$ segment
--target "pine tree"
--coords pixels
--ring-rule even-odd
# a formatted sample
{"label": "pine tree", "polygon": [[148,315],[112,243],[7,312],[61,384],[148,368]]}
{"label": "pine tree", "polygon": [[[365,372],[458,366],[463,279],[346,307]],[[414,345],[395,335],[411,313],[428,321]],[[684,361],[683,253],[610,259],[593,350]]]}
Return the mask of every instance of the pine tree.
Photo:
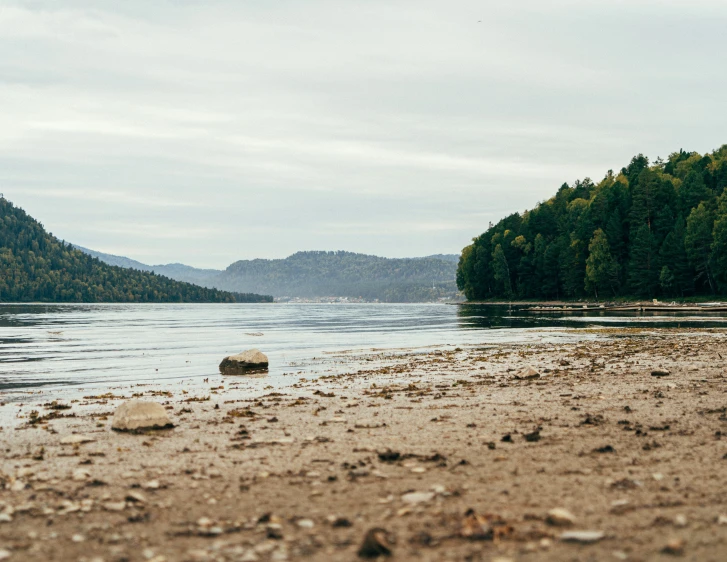
{"label": "pine tree", "polygon": [[685,235],[685,222],[681,214],[675,222],[674,227],[665,238],[660,250],[660,254],[661,262],[667,266],[673,277],[672,289],[672,293],[681,296],[688,294],[693,292],[693,287],[694,271],[688,260],[684,243]]}
{"label": "pine tree", "polygon": [[634,293],[643,296],[650,297],[654,295],[658,286],[658,278],[660,270],[654,237],[647,224],[643,224],[632,233],[629,267],[629,286]]}
{"label": "pine tree", "polygon": [[700,203],[696,208],[694,208],[687,219],[685,245],[687,256],[697,272],[695,281],[709,285],[709,290],[713,293],[715,289],[710,263],[713,240],[714,219],[713,214],[709,211],[704,203]]}
{"label": "pine tree", "polygon": [[586,261],[586,270],[585,287],[586,291],[594,291],[597,300],[598,298],[598,289],[610,289],[615,296],[617,290],[620,267],[612,255],[607,237],[602,229],[597,229],[588,246],[589,255]]}

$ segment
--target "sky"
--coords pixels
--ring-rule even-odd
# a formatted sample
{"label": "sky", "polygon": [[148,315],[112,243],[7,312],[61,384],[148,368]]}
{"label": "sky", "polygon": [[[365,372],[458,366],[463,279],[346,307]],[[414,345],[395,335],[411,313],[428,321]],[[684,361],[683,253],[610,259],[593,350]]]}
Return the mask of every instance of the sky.
{"label": "sky", "polygon": [[656,159],[683,148],[705,153],[727,143],[727,3],[723,0],[524,0],[520,1],[340,0],[102,0],[26,1],[0,0],[0,192],[65,241],[150,263],[180,262],[200,267],[223,268],[237,259],[281,258],[300,250],[344,250],[396,257],[458,252],[492,223],[513,212],[521,212],[552,196],[562,183],[586,177],[599,181],[609,169],[618,170],[639,152]]}

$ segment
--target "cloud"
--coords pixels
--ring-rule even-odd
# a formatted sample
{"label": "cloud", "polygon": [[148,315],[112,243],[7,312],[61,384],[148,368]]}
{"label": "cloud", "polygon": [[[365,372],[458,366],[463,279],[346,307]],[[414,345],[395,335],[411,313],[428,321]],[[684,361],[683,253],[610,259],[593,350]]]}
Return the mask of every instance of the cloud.
{"label": "cloud", "polygon": [[703,0],[684,5],[673,0],[476,2],[471,0],[448,4],[431,0],[345,3],[326,0],[295,2],[180,1],[36,0],[3,2],[0,15],[0,180],[4,193],[66,239],[95,249],[139,248],[135,254],[153,262],[179,261],[216,268],[246,257],[280,257],[301,249],[342,249],[397,256],[457,251],[500,216],[524,209],[552,195],[561,183],[619,168],[639,151],[655,157],[681,148],[706,151],[723,144],[727,122],[720,94],[727,88],[726,3]]}

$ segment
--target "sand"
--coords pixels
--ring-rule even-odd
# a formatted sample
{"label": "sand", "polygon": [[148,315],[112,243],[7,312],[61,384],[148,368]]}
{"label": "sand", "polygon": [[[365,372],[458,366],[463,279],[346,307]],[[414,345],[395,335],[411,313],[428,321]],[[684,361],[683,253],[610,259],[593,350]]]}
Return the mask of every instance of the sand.
{"label": "sand", "polygon": [[[235,386],[233,377],[206,393],[161,395],[147,389],[143,398],[164,404],[176,428],[132,434],[110,431],[112,412],[136,390],[66,404],[70,409],[38,408],[38,418],[23,417],[0,433],[3,451],[0,474],[0,557],[13,561],[180,561],[357,560],[360,554],[391,553],[391,560],[565,560],[727,560],[727,394],[725,330],[593,330],[593,341],[574,344],[468,346],[445,352],[412,350],[355,357],[371,368],[266,390],[247,400]],[[375,535],[360,552],[369,530],[380,529]]]}

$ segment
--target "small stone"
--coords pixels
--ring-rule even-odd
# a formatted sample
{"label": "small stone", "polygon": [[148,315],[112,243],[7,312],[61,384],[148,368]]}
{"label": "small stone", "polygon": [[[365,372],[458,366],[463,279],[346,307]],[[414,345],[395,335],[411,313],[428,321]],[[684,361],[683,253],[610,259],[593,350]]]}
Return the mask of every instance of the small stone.
{"label": "small stone", "polygon": [[517,374],[515,378],[524,380],[540,378],[541,376],[540,372],[532,366],[528,365]]}
{"label": "small stone", "polygon": [[158,403],[138,400],[131,400],[125,402],[118,407],[115,412],[112,424],[112,429],[118,431],[135,431],[145,429],[164,429],[174,427],[168,416],[166,411],[162,405]]}
{"label": "small stone", "polygon": [[212,526],[213,522],[210,518],[206,517],[202,517],[197,520],[197,525],[200,527],[204,528],[208,528]]}
{"label": "small stone", "polygon": [[594,543],[604,538],[605,534],[601,531],[568,531],[561,534],[560,540],[567,542],[590,543]]}
{"label": "small stone", "polygon": [[296,523],[298,527],[305,529],[311,529],[315,526],[314,522],[310,519],[299,519]]}
{"label": "small stone", "polygon": [[655,481],[659,481],[663,480],[664,476],[662,473],[654,473],[653,475],[652,473],[652,477]]}
{"label": "small stone", "polygon": [[364,558],[377,558],[381,556],[389,556],[392,554],[391,541],[389,534],[385,529],[379,528],[373,528],[368,531],[365,536],[362,544],[358,552],[358,556]]}
{"label": "small stone", "polygon": [[85,541],[85,537],[83,535],[79,534],[74,534],[71,538],[72,541],[78,543],[83,542]]}
{"label": "small stone", "polygon": [[152,480],[148,482],[147,482],[141,486],[145,489],[159,489],[160,487],[160,482],[157,480]]}
{"label": "small stone", "polygon": [[669,540],[662,550],[665,554],[679,555],[683,554],[686,542],[682,539],[674,538]]}
{"label": "small stone", "polygon": [[122,502],[106,502],[102,504],[103,509],[110,511],[123,511],[126,506],[126,502],[120,501]]}
{"label": "small stone", "polygon": [[10,551],[6,549],[0,548],[0,560],[5,560],[10,558],[11,557],[11,553]]}
{"label": "small stone", "polygon": [[404,494],[401,498],[403,502],[411,505],[428,502],[432,500],[435,496],[435,492],[412,492],[410,493]]}
{"label": "small stone", "polygon": [[670,371],[662,369],[656,369],[651,371],[651,376],[658,377],[665,377],[671,375]]}
{"label": "small stone", "polygon": [[575,516],[567,510],[560,508],[554,508],[547,513],[546,522],[551,525],[558,526],[569,526],[575,523]]}
{"label": "small stone", "polygon": [[137,503],[146,503],[146,497],[142,493],[135,491],[129,491],[126,496],[126,501]]}
{"label": "small stone", "polygon": [[9,513],[0,513],[0,523],[7,523],[12,522],[13,519],[11,514]]}
{"label": "small stone", "polygon": [[88,436],[80,435],[76,434],[72,434],[61,439],[60,443],[64,445],[73,445],[87,443],[95,441],[96,440]]}
{"label": "small stone", "polygon": [[679,514],[675,516],[674,522],[676,526],[681,527],[686,527],[688,522],[686,516],[682,514]]}
{"label": "small stone", "polygon": [[720,525],[727,525],[727,515],[721,514],[717,516],[717,524]]}

